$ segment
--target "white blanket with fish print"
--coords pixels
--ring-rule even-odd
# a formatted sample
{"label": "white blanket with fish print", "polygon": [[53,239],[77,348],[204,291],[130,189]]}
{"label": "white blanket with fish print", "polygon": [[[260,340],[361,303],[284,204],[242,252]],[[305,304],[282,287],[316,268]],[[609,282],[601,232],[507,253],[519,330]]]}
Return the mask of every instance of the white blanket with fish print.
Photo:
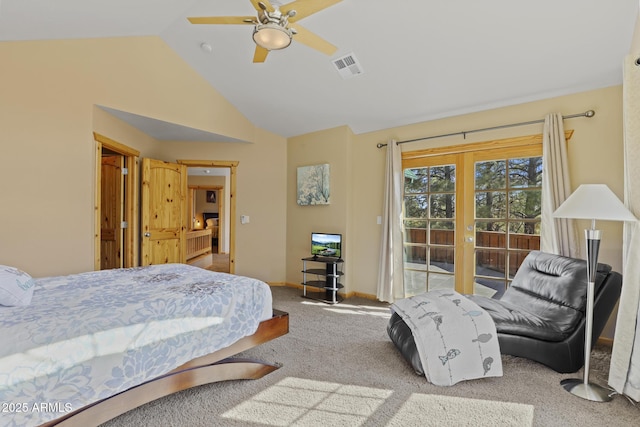
{"label": "white blanket with fish print", "polygon": [[432,291],[397,301],[390,308],[399,314],[411,329],[427,381],[440,386],[450,386],[462,381],[471,379],[503,376],[499,345],[495,325],[492,319],[481,307],[462,295],[450,289],[441,289]]}

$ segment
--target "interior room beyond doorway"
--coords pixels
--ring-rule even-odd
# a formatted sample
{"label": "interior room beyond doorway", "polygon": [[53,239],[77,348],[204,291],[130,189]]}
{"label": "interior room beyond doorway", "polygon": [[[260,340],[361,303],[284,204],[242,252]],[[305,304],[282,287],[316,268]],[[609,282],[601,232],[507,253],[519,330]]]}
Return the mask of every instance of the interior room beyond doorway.
{"label": "interior room beyond doorway", "polygon": [[229,246],[230,238],[229,204],[230,190],[230,168],[222,167],[188,167],[189,206],[191,226],[187,236],[187,262],[213,271],[230,272]]}

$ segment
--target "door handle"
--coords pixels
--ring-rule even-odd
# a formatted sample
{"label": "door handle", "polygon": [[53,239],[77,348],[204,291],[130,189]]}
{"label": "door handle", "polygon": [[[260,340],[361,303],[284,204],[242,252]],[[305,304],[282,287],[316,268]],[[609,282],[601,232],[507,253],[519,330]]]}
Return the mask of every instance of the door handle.
{"label": "door handle", "polygon": [[151,233],[149,232],[145,232],[144,235],[144,237],[150,237],[151,235]]}

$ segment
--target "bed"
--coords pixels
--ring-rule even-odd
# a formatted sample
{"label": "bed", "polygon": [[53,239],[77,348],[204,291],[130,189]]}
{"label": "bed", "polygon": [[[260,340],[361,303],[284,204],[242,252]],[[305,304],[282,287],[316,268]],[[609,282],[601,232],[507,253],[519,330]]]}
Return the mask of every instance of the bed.
{"label": "bed", "polygon": [[219,220],[219,213],[204,212],[203,217],[205,228],[211,230],[212,247],[218,246]]}
{"label": "bed", "polygon": [[[136,268],[108,270],[30,280],[32,297],[28,305],[0,306],[0,412],[0,426],[96,425],[152,400],[190,387],[227,379],[258,378],[276,369],[277,365],[257,361],[232,359],[232,355],[288,333],[288,314],[273,309],[270,289],[266,283],[246,277],[214,272],[183,264],[167,264]],[[16,280],[24,288],[27,282]]]}

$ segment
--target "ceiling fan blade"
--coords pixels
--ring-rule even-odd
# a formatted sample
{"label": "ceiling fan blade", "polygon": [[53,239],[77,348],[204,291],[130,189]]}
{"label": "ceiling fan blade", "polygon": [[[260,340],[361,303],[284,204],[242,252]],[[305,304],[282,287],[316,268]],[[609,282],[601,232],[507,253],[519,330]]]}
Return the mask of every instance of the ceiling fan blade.
{"label": "ceiling fan blade", "polygon": [[281,6],[280,9],[284,14],[291,10],[295,10],[296,12],[295,16],[289,18],[289,22],[295,22],[308,16],[342,1],[343,0],[317,0],[313,1],[303,0],[294,0],[294,1]]}
{"label": "ceiling fan blade", "polygon": [[261,6],[260,7],[260,3],[263,3],[266,8],[266,11],[271,12],[273,12],[275,9],[270,3],[268,0],[250,0],[255,9],[259,12],[263,10]]}
{"label": "ceiling fan blade", "polygon": [[256,47],[253,60],[254,63],[260,63],[265,62],[267,56],[269,52],[270,51],[260,46],[256,45]]}
{"label": "ceiling fan blade", "polygon": [[310,31],[296,24],[291,24],[290,27],[295,29],[298,33],[294,35],[293,39],[298,42],[302,43],[310,47],[328,55],[332,55],[338,48]]}
{"label": "ceiling fan blade", "polygon": [[186,18],[193,24],[245,24],[254,25],[255,17],[253,16],[229,16],[225,17],[219,16],[221,17],[192,17]]}

